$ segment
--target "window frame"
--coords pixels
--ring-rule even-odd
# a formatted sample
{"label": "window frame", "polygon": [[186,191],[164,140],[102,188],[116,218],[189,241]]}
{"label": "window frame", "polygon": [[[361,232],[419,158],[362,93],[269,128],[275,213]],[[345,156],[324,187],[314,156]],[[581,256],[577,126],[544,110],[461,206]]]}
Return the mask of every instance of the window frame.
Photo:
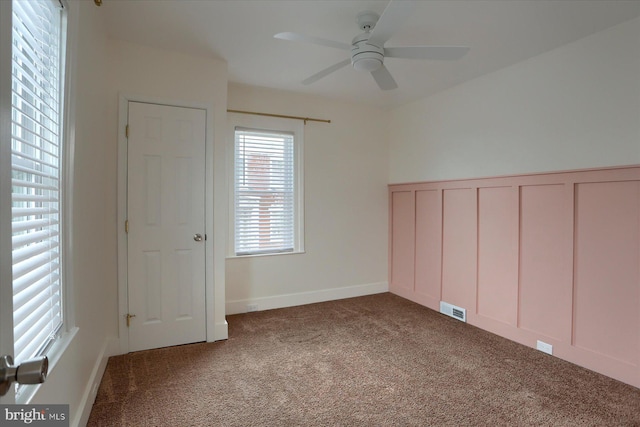
{"label": "window frame", "polygon": [[[227,258],[240,258],[287,255],[304,253],[304,229],[304,123],[300,120],[229,112],[228,117],[228,137],[229,205],[229,225]],[[246,130],[252,130],[288,134],[293,134],[294,157],[293,162],[294,186],[294,213],[293,226],[294,246],[292,251],[277,251],[235,254],[235,153],[236,149],[235,138],[236,127]]]}
{"label": "window frame", "polygon": [[[60,124],[61,154],[59,195],[60,251],[60,265],[62,312],[63,321],[57,337],[40,353],[49,357],[49,374],[51,374],[78,332],[75,322],[75,311],[70,297],[73,293],[72,258],[72,216],[73,208],[72,195],[75,123],[75,104],[74,100],[75,86],[75,47],[77,43],[78,13],[78,5],[64,0],[48,0],[62,8],[60,43],[61,56],[60,101]],[[2,277],[0,293],[3,297],[12,295],[1,307],[3,326],[0,334],[2,350],[10,348],[13,355],[14,342],[13,329],[12,252],[3,250],[0,259]],[[2,74],[0,99],[3,109],[8,108],[11,112],[13,47],[13,1],[7,1],[2,7],[9,17],[5,22],[10,24],[3,34],[2,46],[0,50],[1,59],[6,59],[8,74]],[[11,182],[12,163],[10,154],[7,160],[2,162],[3,173],[0,177],[0,200],[7,200],[8,209],[0,211],[0,247],[11,248],[11,201],[12,197]],[[29,403],[42,384],[35,385],[21,385],[16,393],[12,392],[6,396],[6,401],[21,404]],[[11,153],[11,114],[7,114],[8,119],[3,118],[0,128],[3,136],[9,136],[0,140],[0,152]]]}

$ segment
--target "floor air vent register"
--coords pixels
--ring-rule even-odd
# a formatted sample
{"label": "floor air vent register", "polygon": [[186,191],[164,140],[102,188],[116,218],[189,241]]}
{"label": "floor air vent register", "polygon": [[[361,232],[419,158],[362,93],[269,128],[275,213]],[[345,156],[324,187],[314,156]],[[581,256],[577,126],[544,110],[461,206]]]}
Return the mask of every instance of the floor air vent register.
{"label": "floor air vent register", "polygon": [[466,309],[441,301],[440,304],[440,313],[444,314],[451,317],[466,323]]}

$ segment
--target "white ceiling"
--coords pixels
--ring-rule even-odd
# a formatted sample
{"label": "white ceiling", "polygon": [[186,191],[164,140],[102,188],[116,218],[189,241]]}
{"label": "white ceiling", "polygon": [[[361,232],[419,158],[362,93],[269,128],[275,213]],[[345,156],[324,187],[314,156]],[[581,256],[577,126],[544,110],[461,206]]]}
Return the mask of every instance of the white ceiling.
{"label": "white ceiling", "polygon": [[140,44],[218,58],[227,61],[230,82],[315,94],[387,108],[403,104],[438,92],[460,83],[524,60],[640,15],[640,0],[471,0],[415,1],[415,12],[401,29],[387,42],[386,47],[409,45],[465,45],[472,49],[463,59],[453,62],[386,59],[385,64],[397,81],[399,89],[381,92],[369,74],[346,67],[309,86],[302,85],[300,81],[321,70],[348,57],[349,53],[341,50],[274,39],[273,34],[288,31],[349,43],[360,31],[355,23],[356,15],[363,10],[373,10],[381,15],[389,1],[366,0],[348,1],[295,0],[291,1],[260,0],[104,0],[100,12],[105,15],[110,37]]}

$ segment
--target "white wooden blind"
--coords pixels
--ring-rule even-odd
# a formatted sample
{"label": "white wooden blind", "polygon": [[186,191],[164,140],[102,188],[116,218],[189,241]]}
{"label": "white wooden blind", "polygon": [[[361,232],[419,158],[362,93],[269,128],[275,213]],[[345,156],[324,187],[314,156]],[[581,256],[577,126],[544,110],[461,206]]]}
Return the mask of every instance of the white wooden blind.
{"label": "white wooden blind", "polygon": [[293,133],[264,131],[235,127],[235,169],[234,173],[235,211],[235,255],[242,255],[290,252],[294,250],[295,229],[294,218],[295,213],[294,192],[294,137]]}
{"label": "white wooden blind", "polygon": [[60,254],[61,141],[61,47],[62,11],[59,2],[14,0],[12,4],[13,13],[12,26],[12,233],[14,336],[15,359],[17,363],[41,353],[60,330],[62,323],[62,312]]}

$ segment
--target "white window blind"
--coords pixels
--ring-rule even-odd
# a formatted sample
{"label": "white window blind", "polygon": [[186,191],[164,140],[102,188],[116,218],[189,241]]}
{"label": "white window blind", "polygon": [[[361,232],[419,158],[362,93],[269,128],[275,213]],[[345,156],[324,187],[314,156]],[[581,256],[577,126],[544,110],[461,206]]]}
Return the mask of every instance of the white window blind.
{"label": "white window blind", "polygon": [[235,177],[234,181],[235,205],[235,255],[241,255],[292,252],[294,248],[295,234],[295,214],[294,137],[293,133],[264,131],[235,127]]}
{"label": "white window blind", "polygon": [[14,339],[15,359],[17,363],[43,352],[62,327],[62,300],[60,250],[61,165],[62,153],[61,129],[62,11],[59,2],[14,0],[12,4],[13,13],[12,26],[12,232]]}

